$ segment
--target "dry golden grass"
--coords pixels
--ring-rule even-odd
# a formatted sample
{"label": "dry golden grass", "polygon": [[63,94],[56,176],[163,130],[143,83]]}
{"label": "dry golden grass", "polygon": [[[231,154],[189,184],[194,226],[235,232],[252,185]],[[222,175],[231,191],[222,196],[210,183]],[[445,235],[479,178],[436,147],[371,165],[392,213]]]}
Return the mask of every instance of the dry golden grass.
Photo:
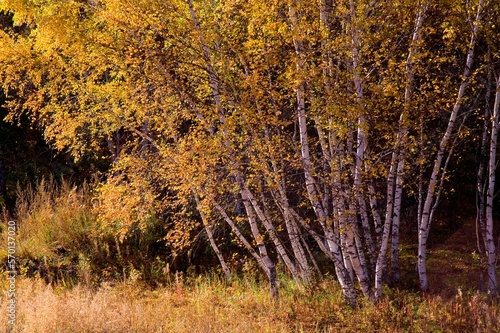
{"label": "dry golden grass", "polygon": [[[170,286],[153,290],[130,283],[103,286],[98,291],[79,286],[72,289],[55,289],[37,280],[19,279],[17,285],[17,324],[10,332],[17,333],[120,333],[195,332],[500,332],[500,307],[479,294],[461,295],[452,300],[444,301],[439,296],[423,298],[413,293],[394,293],[377,305],[366,304],[359,309],[352,310],[342,303],[338,289],[334,282],[325,282],[315,287],[314,293],[310,291],[300,291],[291,283],[282,285],[282,293],[279,301],[270,301],[265,286],[248,280],[236,280],[230,285],[213,277],[194,279],[190,281],[174,283]],[[1,309],[6,309],[7,298],[5,293],[0,296]],[[1,331],[6,333],[12,327],[2,322]]]}
{"label": "dry golden grass", "polygon": [[[230,289],[223,295],[208,286],[186,290],[183,285],[151,291],[124,284],[112,287],[105,287],[93,292],[86,288],[81,287],[59,292],[41,282],[24,279],[18,282],[18,322],[13,332],[40,333],[91,332],[116,333],[123,332],[287,332],[289,324],[285,321],[279,319],[278,313],[274,311],[268,298],[251,292],[231,293]],[[5,296],[1,303],[5,304]]]}

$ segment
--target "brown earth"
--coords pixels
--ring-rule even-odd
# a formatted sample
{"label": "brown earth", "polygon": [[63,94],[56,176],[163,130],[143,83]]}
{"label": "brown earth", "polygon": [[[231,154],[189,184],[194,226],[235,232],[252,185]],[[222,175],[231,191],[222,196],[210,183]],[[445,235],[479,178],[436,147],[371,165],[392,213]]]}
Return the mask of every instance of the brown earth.
{"label": "brown earth", "polygon": [[[459,288],[462,292],[469,291],[479,291],[486,292],[488,287],[486,272],[486,260],[485,256],[480,254],[476,233],[476,223],[474,218],[467,218],[464,224],[454,232],[441,243],[436,243],[429,248],[428,253],[428,267],[430,292],[441,295],[446,298],[457,294]],[[500,243],[500,239],[498,229],[494,238]],[[497,268],[497,280],[500,276],[500,269]],[[482,250],[484,246],[481,239],[480,246]],[[496,221],[497,230],[500,221]],[[496,255],[500,260],[500,254]]]}

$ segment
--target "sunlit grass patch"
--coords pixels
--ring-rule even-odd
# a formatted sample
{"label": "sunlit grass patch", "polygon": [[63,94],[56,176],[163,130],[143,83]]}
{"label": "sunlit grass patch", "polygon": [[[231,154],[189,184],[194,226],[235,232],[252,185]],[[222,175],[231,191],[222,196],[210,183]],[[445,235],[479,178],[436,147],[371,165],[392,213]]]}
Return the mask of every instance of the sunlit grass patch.
{"label": "sunlit grass patch", "polygon": [[[71,288],[54,288],[40,280],[18,279],[18,291],[17,324],[12,333],[80,332],[84,333],[177,332],[396,332],[498,332],[500,328],[500,305],[483,294],[464,293],[460,292],[452,299],[445,300],[439,296],[423,296],[412,292],[393,290],[376,306],[366,302],[358,309],[351,309],[342,301],[337,283],[332,280],[326,280],[313,287],[315,291],[290,288],[287,282],[281,286],[280,299],[274,300],[269,297],[266,283],[244,278],[238,278],[228,282],[212,276],[180,279],[165,287],[152,289],[133,283],[104,284],[101,288],[95,290],[82,286]],[[7,298],[3,293],[0,297],[3,309]],[[2,324],[1,331],[6,331],[8,327]]]}

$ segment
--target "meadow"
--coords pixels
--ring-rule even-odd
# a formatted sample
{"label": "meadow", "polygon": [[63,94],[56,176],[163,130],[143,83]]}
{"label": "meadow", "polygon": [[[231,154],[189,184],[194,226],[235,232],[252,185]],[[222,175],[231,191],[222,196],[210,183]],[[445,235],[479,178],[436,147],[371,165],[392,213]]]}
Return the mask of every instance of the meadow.
{"label": "meadow", "polygon": [[[279,300],[270,299],[265,285],[251,279],[234,279],[231,283],[213,277],[181,278],[164,287],[152,289],[133,282],[124,282],[110,285],[105,284],[95,290],[81,285],[69,289],[47,285],[42,280],[20,279],[17,285],[17,322],[15,327],[3,323],[2,332],[45,333],[71,332],[92,333],[114,333],[137,332],[146,333],[169,332],[500,332],[500,305],[483,294],[459,292],[454,298],[444,299],[438,295],[423,295],[393,290],[378,304],[363,304],[357,309],[351,309],[343,303],[340,290],[334,281],[325,280],[314,286],[314,291],[309,289],[300,290],[293,282],[282,284]],[[6,312],[6,294],[1,295],[2,311]]]}

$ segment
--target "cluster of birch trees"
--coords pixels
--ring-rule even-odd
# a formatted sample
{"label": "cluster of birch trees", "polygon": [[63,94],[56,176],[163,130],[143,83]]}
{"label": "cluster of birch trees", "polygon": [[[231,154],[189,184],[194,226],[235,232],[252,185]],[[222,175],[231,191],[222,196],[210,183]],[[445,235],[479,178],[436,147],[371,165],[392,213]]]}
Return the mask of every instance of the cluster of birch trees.
{"label": "cluster of birch trees", "polygon": [[[457,142],[478,142],[477,188],[480,246],[488,263],[488,286],[493,293],[499,292],[495,272],[497,254],[493,232],[493,210],[500,99],[500,4],[492,0],[348,0],[288,1],[237,0],[3,0],[0,5],[2,13],[0,40],[0,75],[13,122],[24,114],[43,129],[46,139],[60,150],[68,151],[77,159],[88,154],[106,155],[114,165],[97,192],[103,203],[102,221],[123,235],[129,226],[155,212],[169,213],[175,224],[169,239],[176,246],[190,246],[192,230],[201,224],[226,276],[232,275],[227,242],[233,242],[258,264],[269,280],[272,295],[278,294],[276,265],[279,260],[298,284],[308,284],[319,270],[318,255],[329,260],[348,302],[355,307],[357,287],[371,301],[380,300],[384,279],[400,280],[400,227],[405,198],[414,198],[417,221],[410,221],[418,235],[418,271],[421,289],[427,291],[426,251],[431,225],[454,155],[460,154]],[[217,236],[224,227],[230,240]]]}

